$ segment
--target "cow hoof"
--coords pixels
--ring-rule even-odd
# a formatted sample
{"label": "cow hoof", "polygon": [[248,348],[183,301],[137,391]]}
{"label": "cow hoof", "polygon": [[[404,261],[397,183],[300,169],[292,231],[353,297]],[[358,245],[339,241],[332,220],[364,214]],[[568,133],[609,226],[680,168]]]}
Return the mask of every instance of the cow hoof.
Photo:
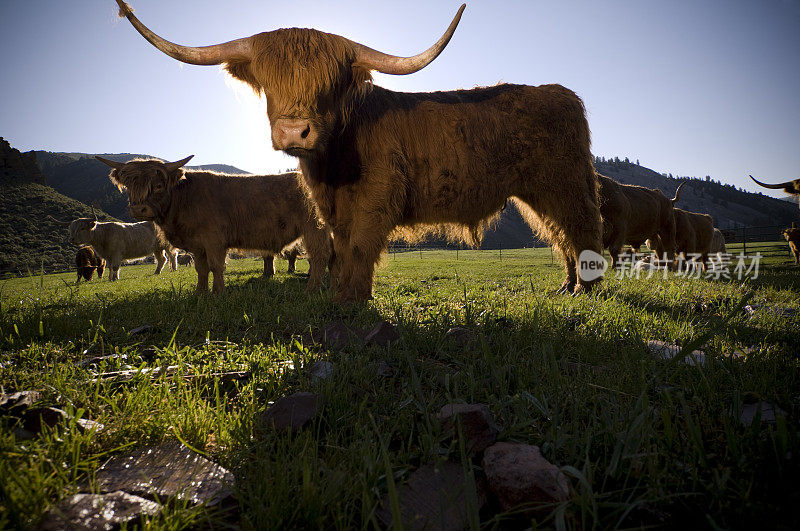
{"label": "cow hoof", "polygon": [[557,295],[567,294],[571,294],[574,290],[576,285],[575,282],[569,280],[565,280],[560,287],[556,291]]}

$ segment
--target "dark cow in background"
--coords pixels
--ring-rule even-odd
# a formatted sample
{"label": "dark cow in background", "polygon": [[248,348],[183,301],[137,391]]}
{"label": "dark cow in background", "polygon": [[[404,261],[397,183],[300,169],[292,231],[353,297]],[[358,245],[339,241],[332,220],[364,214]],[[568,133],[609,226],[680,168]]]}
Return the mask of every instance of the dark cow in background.
{"label": "dark cow in background", "polygon": [[299,257],[306,255],[306,252],[300,240],[298,240],[283,249],[280,254],[281,258],[288,261],[288,267],[287,272],[291,274],[295,272],[296,268],[296,262]]}
{"label": "dark cow in background", "polygon": [[660,190],[619,183],[605,176],[598,174],[600,189],[600,209],[603,220],[603,248],[608,248],[611,256],[611,266],[615,268],[620,252],[625,244],[630,244],[637,253],[640,246],[648,240],[661,242],[658,252],[658,258],[663,258],[665,252],[670,263],[674,257],[675,249],[675,224],[673,205],[679,200],[680,190],[685,182],[678,186],[672,199],[667,198]]}
{"label": "dark cow in background", "polygon": [[792,227],[784,230],[782,234],[786,240],[793,255],[794,256],[795,264],[800,264],[800,228],[797,228],[797,223],[793,222]]}
{"label": "dark cow in background", "polygon": [[81,278],[84,278],[87,282],[91,280],[95,271],[97,272],[98,278],[102,278],[106,263],[103,259],[97,256],[91,246],[82,246],[77,251],[75,261],[77,272],[77,277],[76,284],[79,283]]}
{"label": "dark cow in background", "polygon": [[[192,156],[179,161],[166,163],[159,160],[134,160],[124,164],[96,157],[111,167],[110,178],[120,189],[129,192],[131,216],[156,222],[172,244],[193,253],[198,279],[197,292],[207,292],[209,271],[213,273],[213,292],[223,292],[226,252],[231,248],[277,254],[287,245],[301,237],[309,254],[310,270],[307,290],[317,289],[320,285],[331,257],[332,247],[329,231],[318,218],[316,210],[300,186],[298,173],[275,175],[227,175],[209,171],[187,170],[182,168]],[[265,260],[265,276],[272,268],[272,260]]]}
{"label": "dark cow in background", "polygon": [[159,235],[156,227],[152,222],[146,221],[135,223],[111,222],[100,222],[95,219],[87,218],[78,218],[69,224],[70,242],[76,245],[90,245],[94,250],[95,254],[106,261],[110,269],[109,280],[113,281],[118,279],[120,266],[124,260],[141,258],[153,254],[156,260],[156,267],[155,274],[159,274],[169,258],[172,271],[177,269],[177,251]]}
{"label": "dark cow in background", "polygon": [[461,7],[446,32],[429,50],[408,58],[385,54],[340,36],[311,29],[280,29],[212,46],[188,47],[168,42],[145,27],[123,0],[117,0],[121,12],[142,35],[161,51],[182,62],[200,65],[223,64],[229,73],[266,97],[273,147],[298,158],[304,185],[334,234],[336,301],[353,301],[371,298],[374,269],[394,229],[436,225],[455,226],[459,233],[478,234],[486,221],[498,212],[509,197],[516,197],[528,224],[554,246],[565,262],[566,277],[561,290],[578,292],[589,289],[594,281],[580,280],[578,257],[583,250],[602,252],[602,230],[595,173],[590,152],[590,134],[582,101],[575,93],[559,85],[528,86],[507,84],[466,90],[425,93],[400,93],[371,84],[372,70],[395,75],[411,74],[427,66],[443,51],[455,31],[465,5]]}
{"label": "dark cow in background", "polygon": [[177,257],[177,261],[178,265],[189,266],[194,265],[194,259],[191,253],[185,252],[180,252]]}

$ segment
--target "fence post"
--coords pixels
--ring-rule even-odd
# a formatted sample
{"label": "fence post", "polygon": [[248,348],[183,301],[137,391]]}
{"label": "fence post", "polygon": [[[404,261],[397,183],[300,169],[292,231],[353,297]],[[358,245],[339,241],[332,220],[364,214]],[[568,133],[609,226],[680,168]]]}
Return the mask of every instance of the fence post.
{"label": "fence post", "polygon": [[746,227],[742,226],[742,236],[743,248],[743,252],[742,250],[743,255],[747,255],[746,238]]}
{"label": "fence post", "polygon": [[422,250],[421,245],[418,245],[419,256],[421,260],[422,258]]}
{"label": "fence post", "polygon": [[502,260],[502,242],[500,242],[499,245],[499,258],[501,262]]}

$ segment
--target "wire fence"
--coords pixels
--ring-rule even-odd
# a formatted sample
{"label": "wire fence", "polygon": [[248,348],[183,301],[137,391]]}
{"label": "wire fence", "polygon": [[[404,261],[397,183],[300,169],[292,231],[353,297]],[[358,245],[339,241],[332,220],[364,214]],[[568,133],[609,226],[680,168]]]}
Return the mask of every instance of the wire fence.
{"label": "wire fence", "polygon": [[[786,244],[782,234],[786,227],[778,225],[742,227],[734,229],[726,229],[722,230],[727,245],[733,245],[745,255],[759,253],[763,256],[770,257],[792,256]],[[392,242],[388,247],[389,256],[396,256],[401,253],[417,253],[420,259],[425,259],[425,252],[436,251],[454,251],[456,260],[461,258],[461,252],[472,253],[479,251],[481,256],[502,260],[504,251],[508,252],[519,248],[504,248],[502,244],[492,249],[474,249],[463,245],[434,242],[415,244],[404,242]],[[37,276],[43,273],[48,274],[75,272],[75,267],[63,264],[47,265],[40,265],[33,267],[28,266],[5,268],[0,268],[0,279],[25,276]],[[128,265],[146,263],[154,263],[154,260],[142,259],[122,263]],[[525,248],[542,248],[547,246],[541,244]],[[554,254],[551,247],[551,259],[555,259]]]}

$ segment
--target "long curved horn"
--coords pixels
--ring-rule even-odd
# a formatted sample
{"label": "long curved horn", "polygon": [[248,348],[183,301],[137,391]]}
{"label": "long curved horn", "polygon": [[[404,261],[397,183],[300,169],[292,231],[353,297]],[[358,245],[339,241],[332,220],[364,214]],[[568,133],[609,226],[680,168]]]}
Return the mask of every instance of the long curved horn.
{"label": "long curved horn", "polygon": [[188,161],[192,159],[194,155],[191,155],[187,157],[178,161],[165,163],[168,172],[172,172],[185,165]]}
{"label": "long curved horn", "polygon": [[462,4],[447,30],[439,40],[427,50],[417,55],[409,57],[400,57],[384,53],[352,41],[357,51],[356,63],[373,70],[388,74],[403,75],[414,73],[431,63],[444,49],[449,42],[456,29],[466,5]]}
{"label": "long curved horn", "polygon": [[754,182],[763,187],[770,189],[784,189],[789,188],[794,186],[794,181],[788,181],[784,183],[778,184],[769,184],[761,182],[757,180],[751,175],[749,176]]}
{"label": "long curved horn", "polygon": [[106,159],[99,156],[95,156],[95,160],[96,159],[100,161],[114,169],[119,169],[121,168],[126,164],[122,162],[118,162]]}
{"label": "long curved horn", "polygon": [[120,16],[125,16],[141,35],[159,50],[173,58],[185,63],[204,66],[221,64],[235,58],[249,58],[251,53],[250,38],[238,39],[215,45],[199,47],[189,47],[176,44],[166,40],[152,32],[133,15],[133,11],[127,3],[122,0],[117,0],[120,10]]}
{"label": "long curved horn", "polygon": [[676,190],[674,198],[671,201],[673,205],[679,200],[679,195],[681,188],[689,181],[684,181],[684,182],[680,184]]}

